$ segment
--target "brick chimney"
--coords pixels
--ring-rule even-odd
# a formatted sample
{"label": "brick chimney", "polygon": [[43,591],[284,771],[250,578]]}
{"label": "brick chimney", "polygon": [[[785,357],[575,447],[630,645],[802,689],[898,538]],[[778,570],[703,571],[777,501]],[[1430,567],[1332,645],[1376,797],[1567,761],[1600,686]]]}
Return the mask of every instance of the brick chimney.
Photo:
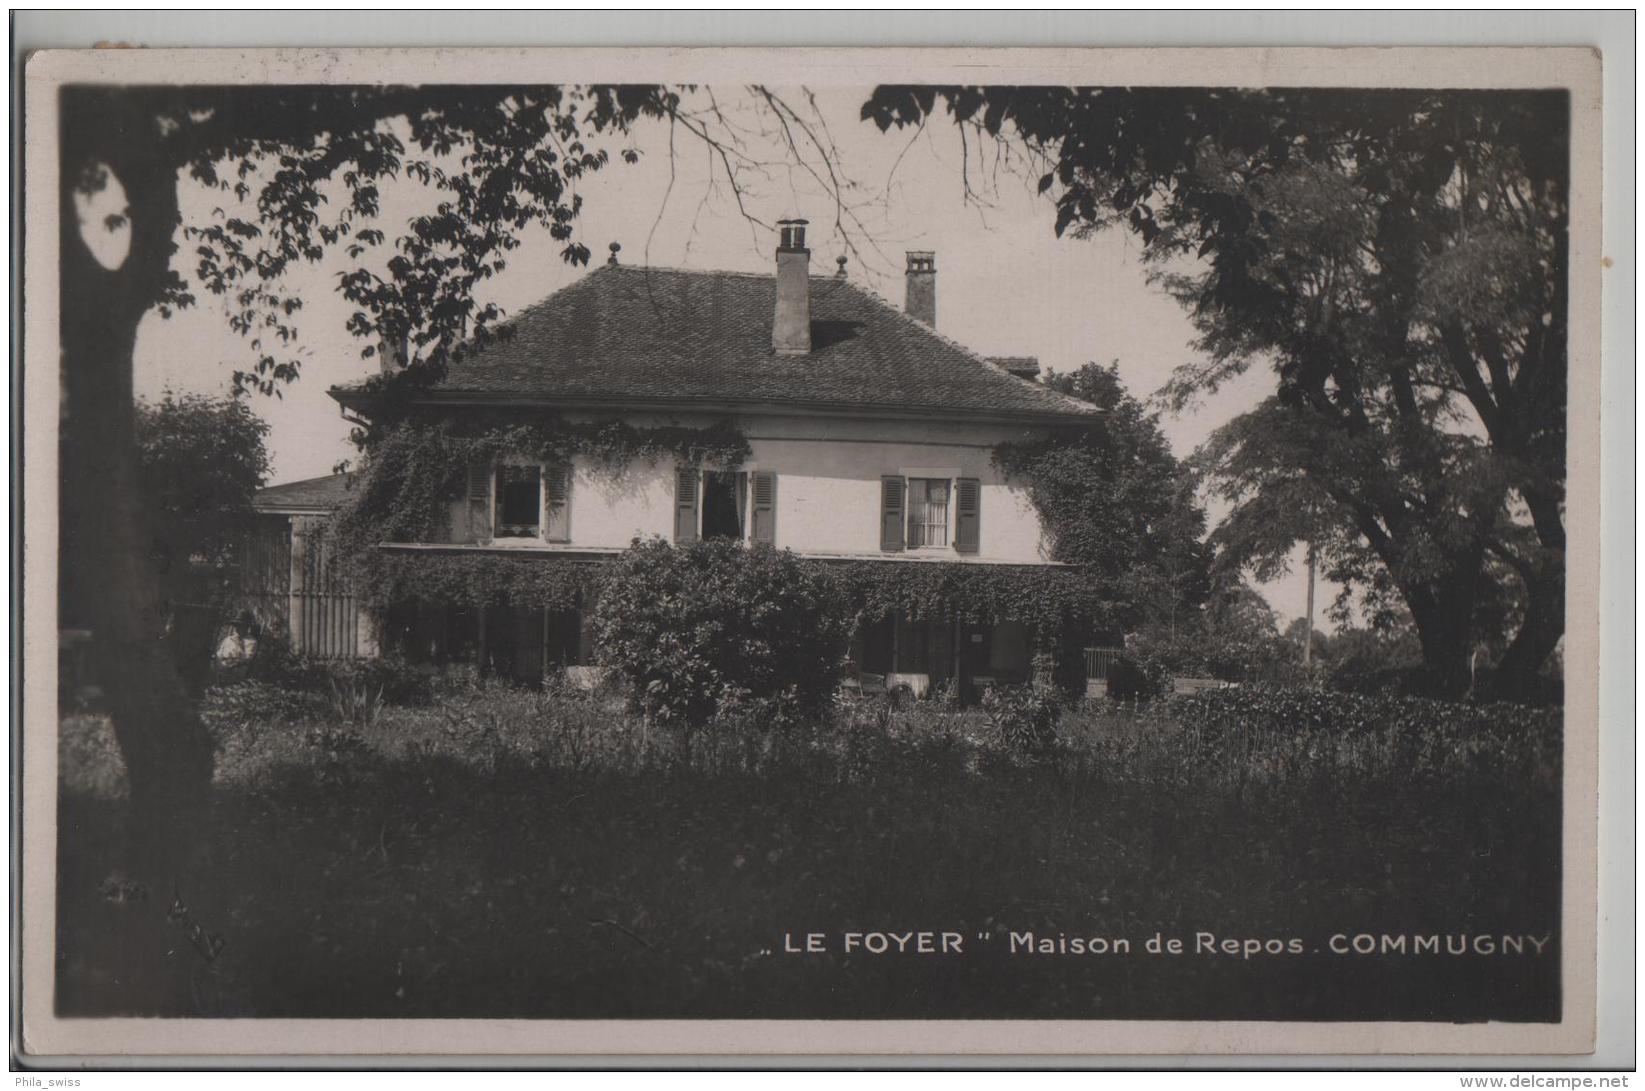
{"label": "brick chimney", "polygon": [[406,366],[409,358],[409,337],[401,337],[397,346],[389,336],[380,334],[377,349],[380,372],[385,375],[396,373]]}
{"label": "brick chimney", "polygon": [[906,256],[905,310],[908,315],[935,329],[936,307],[936,278],[934,251],[907,251]]}
{"label": "brick chimney", "polygon": [[786,219],[779,222],[780,242],[777,252],[776,297],[772,342],[774,351],[781,355],[802,355],[811,352],[809,298],[809,251],[806,247],[805,230],[808,222],[803,219]]}

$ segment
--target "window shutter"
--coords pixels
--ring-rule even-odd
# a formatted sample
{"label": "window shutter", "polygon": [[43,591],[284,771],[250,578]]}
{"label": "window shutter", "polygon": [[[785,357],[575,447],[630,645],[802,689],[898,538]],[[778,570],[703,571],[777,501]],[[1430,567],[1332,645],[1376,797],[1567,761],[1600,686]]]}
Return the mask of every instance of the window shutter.
{"label": "window shutter", "polygon": [[470,536],[476,541],[482,541],[492,536],[490,500],[491,478],[491,467],[489,461],[476,460],[469,463],[467,477],[467,498]]}
{"label": "window shutter", "polygon": [[882,527],[881,550],[886,551],[900,551],[904,549],[905,535],[906,480],[899,476],[883,476],[882,481]]}
{"label": "window shutter", "polygon": [[753,472],[752,477],[752,501],[751,538],[752,542],[774,544],[775,538],[775,508],[776,474],[771,472]]}
{"label": "window shutter", "polygon": [[957,552],[973,554],[979,552],[980,534],[980,483],[978,479],[962,478],[956,480],[955,494],[956,526],[954,545]]}
{"label": "window shutter", "polygon": [[675,541],[681,543],[695,541],[698,537],[698,516],[700,481],[700,471],[694,467],[677,469]]}
{"label": "window shutter", "polygon": [[550,465],[544,467],[542,476],[544,492],[545,518],[545,539],[551,542],[570,542],[569,510],[570,467],[565,465]]}

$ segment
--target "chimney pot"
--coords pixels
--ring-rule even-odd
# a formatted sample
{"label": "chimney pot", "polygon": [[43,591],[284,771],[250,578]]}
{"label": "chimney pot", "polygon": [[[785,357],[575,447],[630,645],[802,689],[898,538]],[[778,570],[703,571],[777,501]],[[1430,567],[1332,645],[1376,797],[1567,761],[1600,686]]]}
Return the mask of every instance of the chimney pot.
{"label": "chimney pot", "polygon": [[780,241],[779,250],[806,250],[805,230],[809,221],[799,218],[779,220]]}
{"label": "chimney pot", "polygon": [[905,311],[908,315],[935,329],[936,307],[936,279],[935,256],[933,251],[906,251],[906,261]]}
{"label": "chimney pot", "polygon": [[796,218],[779,221],[780,243],[777,249],[776,297],[772,340],[773,350],[780,355],[802,355],[811,352],[811,337],[809,303],[809,251],[805,246],[806,220]]}

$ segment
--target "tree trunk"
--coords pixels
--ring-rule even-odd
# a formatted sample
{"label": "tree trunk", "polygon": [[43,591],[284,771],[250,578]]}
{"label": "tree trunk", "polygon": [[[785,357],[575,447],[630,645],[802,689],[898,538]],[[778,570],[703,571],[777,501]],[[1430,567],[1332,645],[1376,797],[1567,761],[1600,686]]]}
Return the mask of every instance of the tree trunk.
{"label": "tree trunk", "polygon": [[[143,118],[100,110],[110,99],[98,95],[90,110],[75,110],[74,91],[64,91],[64,152],[60,196],[61,379],[60,582],[61,625],[92,631],[92,662],[125,764],[130,803],[125,869],[148,890],[142,922],[125,922],[134,932],[121,944],[121,997],[114,1002],[135,1012],[171,1011],[187,1003],[190,946],[165,918],[175,894],[200,905],[197,865],[209,843],[208,809],[213,760],[213,744],[183,686],[165,638],[165,614],[145,544],[134,432],[133,355],[137,326],[165,283],[176,222],[176,171],[157,161],[156,137],[142,128]],[[122,265],[112,270],[101,265],[83,241],[74,196],[82,172],[102,162],[125,188],[131,223],[131,247]],[[95,894],[60,890],[59,898],[84,901]]]}
{"label": "tree trunk", "polygon": [[1444,576],[1406,593],[1406,600],[1417,628],[1423,656],[1423,676],[1420,688],[1423,695],[1458,701],[1468,695],[1472,684],[1471,658],[1473,617],[1479,582],[1479,566],[1477,560],[1474,564],[1458,563]]}
{"label": "tree trunk", "polygon": [[1552,488],[1523,487],[1521,492],[1530,513],[1540,548],[1530,565],[1520,567],[1519,574],[1525,590],[1525,616],[1519,629],[1496,669],[1504,696],[1530,696],[1538,675],[1563,635],[1565,622],[1566,540],[1561,508],[1562,492]]}
{"label": "tree trunk", "polygon": [[1496,668],[1496,693],[1506,698],[1530,698],[1539,696],[1541,670],[1563,636],[1565,619],[1565,555],[1562,551],[1545,558],[1529,572],[1520,573],[1526,596],[1524,617],[1518,631]]}

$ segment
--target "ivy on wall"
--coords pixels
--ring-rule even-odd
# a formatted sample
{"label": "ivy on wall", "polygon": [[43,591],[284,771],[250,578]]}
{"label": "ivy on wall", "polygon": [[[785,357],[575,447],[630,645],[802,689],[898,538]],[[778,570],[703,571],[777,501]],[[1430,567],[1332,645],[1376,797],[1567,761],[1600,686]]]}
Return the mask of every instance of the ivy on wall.
{"label": "ivy on wall", "polygon": [[[672,425],[639,428],[623,420],[573,421],[554,417],[410,415],[375,435],[351,497],[331,524],[339,555],[353,558],[355,589],[369,608],[383,611],[396,602],[415,599],[468,606],[516,605],[559,610],[572,608],[604,577],[608,560],[483,552],[416,552],[378,549],[380,543],[425,543],[446,540],[451,503],[462,497],[468,465],[510,455],[548,462],[591,461],[619,475],[635,462],[666,461],[678,464],[735,468],[752,455],[746,437],[731,420],[700,428]],[[1041,644],[1116,626],[1126,611],[1122,604],[1110,601],[1087,568],[890,560],[807,560],[836,587],[843,601],[862,622],[877,622],[898,613],[913,620],[976,623],[1010,620],[1026,624]]]}
{"label": "ivy on wall", "polygon": [[[915,621],[1022,622],[1042,640],[1108,626],[1114,606],[1093,597],[1078,569],[937,562],[806,559],[799,562],[834,586],[851,614],[868,623],[899,613]],[[414,599],[468,606],[516,605],[557,610],[575,607],[580,597],[604,578],[610,560],[484,552],[408,552],[372,549],[373,559],[362,567],[357,591],[368,606],[381,611],[396,602]]]}
{"label": "ivy on wall", "polygon": [[814,561],[828,569],[860,617],[867,621],[881,620],[899,612],[910,619],[983,623],[1012,620],[1027,625],[1041,638],[1051,638],[1066,630],[1107,626],[1113,607],[1095,596],[1084,572],[1076,568],[966,564],[959,562],[922,562],[855,560],[843,562]]}
{"label": "ivy on wall", "polygon": [[361,582],[382,582],[370,571],[382,553],[374,548],[380,542],[434,542],[447,538],[450,503],[462,496],[468,466],[509,454],[545,462],[568,462],[580,456],[619,475],[634,463],[661,460],[695,466],[737,467],[752,454],[745,436],[729,419],[701,428],[673,424],[639,428],[622,420],[569,421],[556,416],[480,414],[459,416],[427,414],[407,417],[374,437],[350,498],[333,520],[332,531],[340,555],[356,558]]}
{"label": "ivy on wall", "polygon": [[490,553],[416,553],[374,549],[369,563],[361,565],[357,592],[369,607],[381,613],[395,603],[416,600],[460,606],[491,606],[514,605],[555,610],[575,609],[584,594],[603,577],[608,561],[559,557],[525,556]]}

